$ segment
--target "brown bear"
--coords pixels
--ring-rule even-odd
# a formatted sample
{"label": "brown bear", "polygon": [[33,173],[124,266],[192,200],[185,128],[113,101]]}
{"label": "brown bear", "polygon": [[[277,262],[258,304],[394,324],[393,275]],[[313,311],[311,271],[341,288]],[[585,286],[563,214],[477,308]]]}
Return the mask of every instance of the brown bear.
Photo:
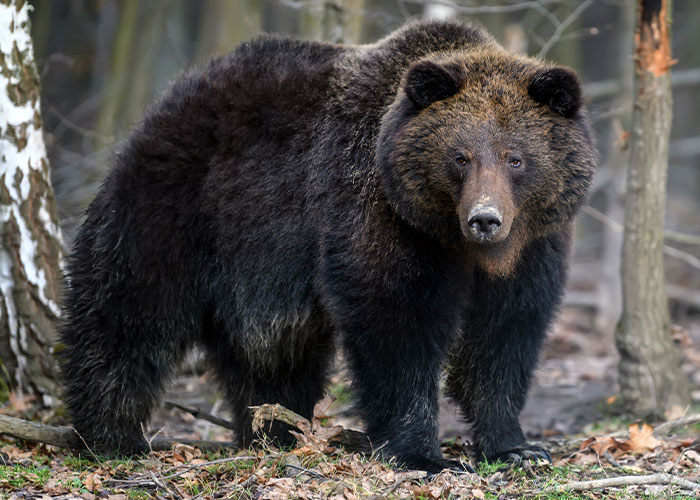
{"label": "brown bear", "polygon": [[[482,28],[455,21],[413,22],[374,44],[348,47],[265,35],[179,78],[151,109],[116,155],[115,165],[87,213],[68,261],[62,337],[65,396],[76,429],[94,450],[111,453],[134,453],[148,449],[142,431],[173,368],[193,344],[203,347],[230,402],[241,445],[252,442],[248,405],[278,402],[307,417],[324,391],[326,372],[336,346],[342,348],[352,376],[354,393],[374,448],[406,467],[437,471],[456,464],[443,459],[437,437],[439,379],[446,367],[448,390],[473,428],[479,458],[549,457],[546,451],[527,444],[518,421],[541,344],[562,295],[573,218],[591,184],[596,155],[576,76],[571,70],[504,51]],[[272,428],[272,437],[285,444],[291,437],[283,426]]]}

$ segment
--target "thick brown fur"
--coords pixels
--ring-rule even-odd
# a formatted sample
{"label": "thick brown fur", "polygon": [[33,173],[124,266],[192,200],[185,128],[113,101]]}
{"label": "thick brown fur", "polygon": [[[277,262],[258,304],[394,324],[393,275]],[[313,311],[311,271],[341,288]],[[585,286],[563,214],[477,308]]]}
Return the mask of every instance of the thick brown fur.
{"label": "thick brown fur", "polygon": [[[437,441],[438,381],[447,364],[447,389],[473,427],[479,457],[546,456],[546,452],[526,445],[518,420],[537,355],[563,290],[572,219],[585,198],[594,170],[595,152],[575,75],[570,70],[507,53],[480,28],[452,21],[426,21],[409,24],[372,46],[348,47],[265,36],[179,78],[152,108],[117,155],[116,165],[89,209],[68,262],[63,326],[65,395],[77,431],[98,451],[132,453],[148,449],[140,427],[148,419],[174,366],[192,344],[203,345],[231,404],[242,444],[252,441],[248,405],[279,402],[309,418],[324,389],[326,369],[336,346],[342,347],[352,375],[355,395],[374,446],[406,466],[436,471],[445,466]],[[282,426],[271,431],[283,443],[290,435]]]}

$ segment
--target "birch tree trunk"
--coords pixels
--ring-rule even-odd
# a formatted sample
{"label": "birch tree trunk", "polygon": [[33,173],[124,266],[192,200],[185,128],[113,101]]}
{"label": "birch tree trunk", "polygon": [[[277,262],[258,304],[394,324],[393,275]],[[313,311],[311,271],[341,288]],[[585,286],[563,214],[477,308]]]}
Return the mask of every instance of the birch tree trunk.
{"label": "birch tree trunk", "polygon": [[59,266],[61,255],[61,242],[42,131],[39,95],[39,81],[33,57],[28,14],[29,4],[21,0],[0,0],[0,224],[2,240],[0,247],[0,376],[7,389],[26,395],[37,396],[43,405],[52,405],[56,392],[56,369],[51,351],[55,336],[55,322],[60,313],[57,303],[60,289]]}
{"label": "birch tree trunk", "polygon": [[639,0],[637,26],[635,37],[636,85],[631,140],[631,157],[627,176],[622,270],[623,290],[623,310],[621,324],[617,331],[616,342],[621,358],[619,366],[619,380],[622,403],[625,409],[635,416],[661,416],[676,405],[684,408],[689,404],[688,383],[680,367],[678,356],[672,341],[663,267],[663,235],[671,113],[670,67],[673,63],[671,58],[670,25],[671,0]]}

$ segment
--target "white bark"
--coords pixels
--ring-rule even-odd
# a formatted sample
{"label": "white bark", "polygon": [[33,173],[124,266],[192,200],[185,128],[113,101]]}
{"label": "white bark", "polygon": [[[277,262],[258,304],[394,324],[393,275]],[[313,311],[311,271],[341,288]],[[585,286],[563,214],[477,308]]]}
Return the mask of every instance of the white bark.
{"label": "white bark", "polygon": [[59,265],[61,254],[61,242],[42,133],[38,75],[35,67],[28,14],[29,4],[21,0],[0,0],[0,224],[2,239],[0,243],[0,362],[13,390],[39,396],[46,405],[52,404],[55,393],[55,368],[51,350],[55,337],[55,322],[61,312],[57,304],[59,293]]}

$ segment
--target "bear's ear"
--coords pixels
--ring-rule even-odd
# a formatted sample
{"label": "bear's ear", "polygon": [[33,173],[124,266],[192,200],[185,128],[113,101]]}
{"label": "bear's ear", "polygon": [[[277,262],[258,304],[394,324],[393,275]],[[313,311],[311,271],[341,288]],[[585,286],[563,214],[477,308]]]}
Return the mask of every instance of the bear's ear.
{"label": "bear's ear", "polygon": [[425,108],[434,102],[449,98],[458,92],[465,80],[464,68],[460,65],[454,63],[450,64],[439,64],[432,61],[421,61],[412,66],[408,72],[404,89],[410,100],[420,109]]}
{"label": "bear's ear", "polygon": [[578,79],[574,72],[568,69],[558,67],[540,71],[535,75],[528,88],[528,93],[535,101],[549,106],[555,111],[567,118],[571,118],[578,111],[582,104],[582,97],[580,84]]}

